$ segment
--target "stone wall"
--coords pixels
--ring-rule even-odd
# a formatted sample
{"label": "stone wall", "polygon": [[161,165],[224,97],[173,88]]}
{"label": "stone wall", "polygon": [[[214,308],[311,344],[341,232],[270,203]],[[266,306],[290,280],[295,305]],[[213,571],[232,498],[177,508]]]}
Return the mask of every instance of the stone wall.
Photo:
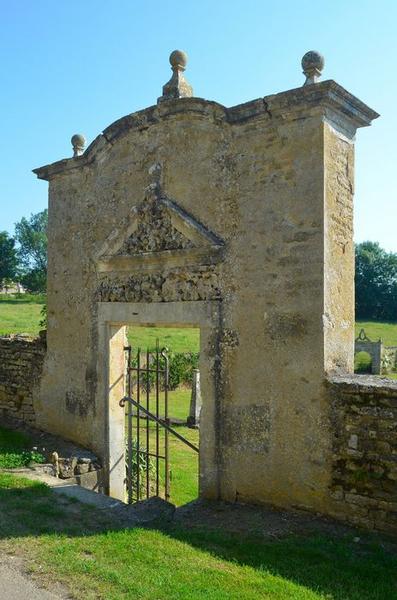
{"label": "stone wall", "polygon": [[17,335],[0,337],[0,417],[11,417],[32,424],[36,423],[35,410],[35,399],[38,392],[46,350],[45,337],[34,338]]}
{"label": "stone wall", "polygon": [[397,382],[372,376],[352,376],[332,378],[330,382],[330,393],[334,433],[333,452],[332,497],[335,502],[334,516],[346,519],[355,524],[384,531],[397,533]]}

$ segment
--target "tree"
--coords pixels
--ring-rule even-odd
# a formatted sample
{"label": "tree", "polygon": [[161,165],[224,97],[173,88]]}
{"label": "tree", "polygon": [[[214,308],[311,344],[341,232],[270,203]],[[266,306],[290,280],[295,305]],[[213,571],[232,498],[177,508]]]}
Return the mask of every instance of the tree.
{"label": "tree", "polygon": [[17,252],[15,248],[15,240],[9,236],[8,232],[4,231],[0,233],[0,284],[2,287],[6,285],[16,278],[18,263]]}
{"label": "tree", "polygon": [[47,266],[47,237],[48,211],[45,210],[36,214],[32,214],[29,219],[22,218],[20,222],[15,225],[15,238],[19,245],[18,252],[22,272],[21,281],[26,288],[33,292],[45,292],[46,288]]}
{"label": "tree", "polygon": [[356,246],[355,290],[356,298],[356,317],[360,319],[388,320],[397,321],[397,254],[387,252],[380,247],[379,243],[366,241]]}

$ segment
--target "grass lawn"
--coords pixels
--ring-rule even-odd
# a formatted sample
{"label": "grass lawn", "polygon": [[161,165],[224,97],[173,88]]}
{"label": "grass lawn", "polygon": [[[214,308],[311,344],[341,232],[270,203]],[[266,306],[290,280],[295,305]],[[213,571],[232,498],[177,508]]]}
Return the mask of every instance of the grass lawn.
{"label": "grass lawn", "polygon": [[137,528],[119,530],[107,513],[55,496],[45,485],[0,473],[0,552],[4,558],[7,553],[25,558],[33,575],[43,582],[59,581],[68,585],[75,598],[87,600],[161,599],[180,600],[392,600],[397,597],[397,559],[363,533],[360,544],[353,542],[351,535],[338,540],[329,535],[309,534],[269,540],[259,537],[198,529],[182,529],[170,524],[149,529]]}
{"label": "grass lawn", "polygon": [[[41,328],[39,324],[42,318],[40,313],[46,298],[42,295],[36,296],[29,295],[18,297],[0,295],[0,335],[15,333],[27,333],[33,335],[37,335]],[[138,346],[144,350],[154,350],[156,346],[156,340],[159,339],[161,347],[167,347],[170,351],[183,353],[192,352],[199,352],[199,329],[195,328],[143,327],[129,327],[128,336],[130,345],[136,350]]]}
{"label": "grass lawn", "polygon": [[148,349],[151,351],[155,350],[157,338],[161,347],[166,347],[170,350],[177,353],[199,352],[199,329],[195,328],[171,328],[167,327],[163,328],[157,327],[128,327],[128,336],[129,342],[134,349],[140,348],[144,350]]}
{"label": "grass lawn", "polygon": [[42,328],[39,324],[42,318],[40,314],[43,306],[43,297],[39,296],[36,298],[30,296],[26,299],[22,298],[5,298],[3,295],[0,299],[0,335],[15,333],[27,333],[33,335],[37,335]]}
{"label": "grass lawn", "polygon": [[364,329],[366,334],[371,341],[377,341],[381,338],[385,346],[397,346],[397,323],[383,323],[379,322],[367,321],[357,321],[356,324],[355,331],[356,337],[357,337],[361,329]]}
{"label": "grass lawn", "polygon": [[[170,501],[178,506],[188,503],[198,497],[198,454],[170,433],[169,438],[170,490],[171,494]],[[185,420],[189,412],[191,389],[179,389],[169,392],[169,416]],[[174,428],[193,444],[199,447],[199,429],[192,429],[185,426],[178,425]],[[154,454],[156,447],[156,427],[154,422],[149,421],[149,451]],[[142,449],[146,449],[146,420],[143,416],[140,420],[140,445]],[[164,486],[165,476],[163,470],[164,462],[160,461],[161,472],[160,477],[160,495],[164,495]],[[160,426],[159,431],[159,453],[163,454],[165,434]],[[149,410],[155,414],[155,395],[149,395]],[[162,392],[159,403],[159,416],[164,416],[164,396]],[[133,438],[137,439],[137,420],[133,417]],[[146,406],[146,398],[142,398],[143,405]],[[154,484],[154,472],[151,479]]]}
{"label": "grass lawn", "polygon": [[[14,298],[0,294],[0,334],[11,333],[25,333],[35,334],[39,332],[40,310],[45,300],[45,296],[22,296],[18,298]],[[152,351],[155,347],[157,337],[161,344],[169,347],[173,352],[199,352],[199,330],[191,328],[178,329],[174,328],[144,327],[129,327],[129,340],[134,349],[138,346],[144,349],[148,348]],[[355,330],[357,336],[361,328],[364,328],[369,338],[375,341],[381,337],[385,345],[397,345],[397,323],[384,323],[361,321],[357,321]]]}

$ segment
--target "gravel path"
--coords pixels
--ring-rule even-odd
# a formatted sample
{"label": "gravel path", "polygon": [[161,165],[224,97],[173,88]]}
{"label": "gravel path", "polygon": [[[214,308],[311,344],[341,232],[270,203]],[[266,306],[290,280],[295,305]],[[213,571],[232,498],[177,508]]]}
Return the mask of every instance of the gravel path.
{"label": "gravel path", "polygon": [[36,586],[35,583],[15,567],[11,565],[0,564],[0,600],[60,600],[66,597],[64,596],[60,596]]}

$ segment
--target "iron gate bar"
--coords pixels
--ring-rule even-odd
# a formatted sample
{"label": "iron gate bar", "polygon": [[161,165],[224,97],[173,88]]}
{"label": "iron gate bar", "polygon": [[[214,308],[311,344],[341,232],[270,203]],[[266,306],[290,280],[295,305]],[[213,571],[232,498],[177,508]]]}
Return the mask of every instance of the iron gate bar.
{"label": "iron gate bar", "polygon": [[[127,467],[128,471],[127,476],[127,486],[128,502],[132,503],[133,494],[132,489],[132,407],[130,404],[128,407],[128,448]],[[132,395],[131,383],[131,379],[128,375],[127,380],[127,388],[129,395]],[[131,358],[131,346],[127,350],[127,355],[128,365],[130,364]]]}
{"label": "iron gate bar", "polygon": [[[181,441],[183,442],[196,452],[199,453],[199,448],[197,447],[184,437],[175,430],[167,423],[163,419],[157,418],[154,414],[149,411],[146,411],[145,407],[140,406],[140,410],[145,414],[146,414],[157,423],[162,426],[165,430],[171,433]],[[119,405],[124,408],[126,402],[130,403],[138,408],[139,406],[138,402],[131,397],[125,396],[120,400]]]}
{"label": "iron gate bar", "polygon": [[[159,476],[159,453],[160,435],[159,424],[156,420],[156,483],[156,495],[159,496],[159,483],[160,485]],[[157,338],[156,343],[156,417],[159,418],[159,356],[159,341]],[[166,455],[164,455],[164,460],[166,460]]]}
{"label": "iron gate bar", "polygon": [[165,463],[165,499],[169,501],[170,495],[170,477],[169,454],[169,429],[170,424],[168,416],[168,398],[169,376],[169,360],[165,349],[163,349],[160,355],[164,358],[165,364],[165,370],[164,393],[164,422],[169,427],[165,429],[165,454],[166,458]]}
{"label": "iron gate bar", "polygon": [[140,348],[138,348],[137,357],[138,362],[137,363],[137,408],[137,449],[136,453],[137,467],[137,501],[141,500],[140,499],[140,407]]}
{"label": "iron gate bar", "polygon": [[[146,492],[147,498],[149,498],[150,492],[150,488],[149,469],[150,465],[149,456],[150,445],[149,430],[149,418],[146,414]],[[146,407],[147,411],[149,411],[149,394],[150,390],[149,381],[149,351],[147,348],[146,355]]]}

